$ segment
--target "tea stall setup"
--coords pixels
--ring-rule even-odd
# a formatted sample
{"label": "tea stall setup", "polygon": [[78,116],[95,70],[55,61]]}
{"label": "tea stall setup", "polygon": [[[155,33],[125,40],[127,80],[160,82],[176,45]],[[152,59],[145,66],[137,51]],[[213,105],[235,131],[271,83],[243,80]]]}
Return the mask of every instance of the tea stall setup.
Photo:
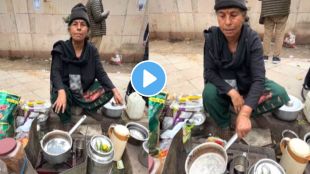
{"label": "tea stall setup", "polygon": [[[18,102],[14,100],[17,108],[11,109],[12,121],[14,127],[7,129],[2,128],[2,130],[10,130],[1,136],[0,149],[0,162],[1,172],[8,173],[46,174],[67,173],[84,174],[107,173],[147,173],[147,147],[148,133],[145,101],[136,92],[128,96],[126,106],[115,105],[113,99],[105,105],[93,116],[89,114],[79,114],[72,116],[74,125],[61,123],[58,116],[50,109],[51,105],[48,101],[41,101],[37,100]],[[12,96],[5,95],[5,100]],[[100,120],[92,119],[100,117]]]}
{"label": "tea stall setup", "polygon": [[[203,109],[201,96],[197,95],[170,96],[166,93],[162,93],[149,99],[151,111],[150,120],[150,128],[149,149],[151,157],[149,159],[149,173],[177,174],[181,173],[192,174],[196,173],[209,174],[218,173],[233,174],[240,173],[259,174],[263,173],[278,174],[306,174],[310,173],[310,165],[308,164],[310,153],[310,125],[306,117],[307,100],[304,103],[296,97],[290,95],[290,102],[283,106],[273,113],[269,113],[257,118],[251,120],[253,126],[251,132],[245,137],[239,140],[235,134],[227,140],[221,139],[217,126],[210,116]],[[310,100],[310,94],[308,96]]]}

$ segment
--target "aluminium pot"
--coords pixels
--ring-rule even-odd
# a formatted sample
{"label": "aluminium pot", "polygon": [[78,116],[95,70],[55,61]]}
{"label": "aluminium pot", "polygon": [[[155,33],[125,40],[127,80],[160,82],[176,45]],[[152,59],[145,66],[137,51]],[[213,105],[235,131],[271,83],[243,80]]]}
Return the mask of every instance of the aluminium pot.
{"label": "aluminium pot", "polygon": [[281,165],[280,165],[276,162],[270,159],[265,158],[258,161],[249,168],[248,174],[281,174],[286,174],[284,170]]}
{"label": "aluminium pot", "polygon": [[69,132],[67,132],[59,130],[55,130],[48,133],[44,136],[40,142],[43,153],[44,159],[46,159],[48,163],[53,164],[51,165],[58,164],[65,162],[71,155],[70,152],[73,142],[71,135],[77,128],[87,117],[85,114],[74,126]]}
{"label": "aluminium pot", "polygon": [[286,104],[284,105],[274,112],[274,114],[278,119],[286,121],[293,121],[297,119],[299,113],[303,108],[304,106],[302,102],[297,98],[291,95],[289,95],[290,101]]}
{"label": "aluminium pot", "polygon": [[123,111],[126,107],[123,105],[119,105],[115,104],[115,101],[113,97],[111,100],[102,107],[102,111],[105,116],[112,118],[120,118],[123,112]]}
{"label": "aluminium pot", "polygon": [[[114,147],[112,142],[107,136],[101,135],[95,135],[97,136],[93,136],[87,146],[87,152],[89,160],[88,161],[87,168],[88,174],[106,173],[110,173],[110,172],[112,168],[112,163],[114,156]],[[110,151],[108,152],[103,152],[97,149],[96,144],[98,140],[104,144],[106,144],[110,147]]]}
{"label": "aluminium pot", "polygon": [[148,140],[149,136],[149,133],[147,128],[140,124],[135,122],[130,122],[126,124],[127,129],[128,128],[130,135],[129,139],[128,140],[129,143],[135,145],[139,146],[142,145],[143,142]]}
{"label": "aluminium pot", "polygon": [[185,166],[185,170],[186,174],[195,174],[200,173],[211,174],[215,173],[222,174],[226,171],[227,161],[228,163],[228,157],[226,152],[224,148],[220,145],[213,142],[206,142],[195,147],[189,154],[186,159]]}

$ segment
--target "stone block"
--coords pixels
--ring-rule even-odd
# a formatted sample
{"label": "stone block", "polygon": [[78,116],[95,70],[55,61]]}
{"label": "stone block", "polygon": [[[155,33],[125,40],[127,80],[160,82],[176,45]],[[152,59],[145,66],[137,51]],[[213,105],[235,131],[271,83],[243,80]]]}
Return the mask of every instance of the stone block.
{"label": "stone block", "polygon": [[124,24],[125,16],[121,15],[112,15],[108,17],[106,21],[107,29],[107,35],[112,36],[118,36],[122,35],[123,27],[124,29]]}
{"label": "stone block", "polygon": [[7,13],[3,14],[0,14],[0,21],[2,22],[0,26],[0,32],[5,33],[12,33],[17,32],[15,21],[15,18],[13,13]]}
{"label": "stone block", "polygon": [[179,12],[178,11],[177,4],[176,5],[176,0],[157,0],[159,4],[160,8],[160,12],[164,14],[175,13]]}
{"label": "stone block", "polygon": [[193,10],[194,8],[193,12],[204,13],[210,13],[214,12],[214,0],[193,0],[192,2],[193,6]]}
{"label": "stone block", "polygon": [[35,15],[30,15],[32,16],[31,19],[30,25],[34,24],[33,25],[33,32],[37,34],[51,34],[53,33],[53,29],[51,23],[52,20],[53,22],[53,15],[43,14],[33,14]]}
{"label": "stone block", "polygon": [[140,34],[143,22],[143,16],[133,15],[135,16],[128,16],[130,15],[126,16],[125,21],[124,29],[123,31],[123,35],[139,36]]}
{"label": "stone block", "polygon": [[11,34],[3,33],[0,32],[0,41],[1,39],[0,46],[0,50],[6,50],[6,51],[10,49],[9,40],[10,42],[11,38],[10,40]]}
{"label": "stone block", "polygon": [[7,13],[8,11],[7,5],[9,5],[7,3],[9,2],[5,0],[0,0],[0,14],[3,13]]}
{"label": "stone block", "polygon": [[15,14],[16,13],[28,13],[27,1],[23,0],[12,0],[14,9]]}
{"label": "stone block", "polygon": [[122,38],[121,36],[105,36],[104,38],[103,36],[102,42],[100,48],[100,53],[116,53],[114,52],[118,49],[120,49]]}
{"label": "stone block", "polygon": [[28,14],[15,14],[16,23],[18,32],[21,33],[30,33],[30,27],[29,18]]}
{"label": "stone block", "polygon": [[33,47],[32,46],[32,41],[31,34],[26,34],[20,33],[19,35],[18,33],[19,41],[19,47],[20,51],[32,51]]}
{"label": "stone block", "polygon": [[180,26],[180,30],[183,32],[193,32],[195,27],[194,26],[193,14],[191,13],[179,13]]}
{"label": "stone block", "polygon": [[299,0],[301,1],[297,1],[299,2],[299,6],[298,11],[300,13],[309,13],[310,11],[310,2],[306,0]]}
{"label": "stone block", "polygon": [[260,13],[261,11],[261,7],[262,1],[251,0],[246,2],[248,3],[246,4],[248,9],[248,14],[251,13]]}
{"label": "stone block", "polygon": [[161,13],[160,2],[161,1],[154,0],[156,1],[152,0],[154,1],[149,1],[148,4],[148,8],[149,14],[156,14]]}
{"label": "stone block", "polygon": [[[139,43],[139,36],[122,36],[122,44],[134,44],[138,45]],[[142,46],[142,43],[141,44]]]}
{"label": "stone block", "polygon": [[125,15],[126,13],[127,5],[129,0],[111,0],[107,1],[103,1],[103,6],[105,10],[110,10],[110,15]]}
{"label": "stone block", "polygon": [[190,0],[177,0],[176,2],[177,4],[179,14],[180,13],[191,13],[193,11],[192,8],[192,1]]}

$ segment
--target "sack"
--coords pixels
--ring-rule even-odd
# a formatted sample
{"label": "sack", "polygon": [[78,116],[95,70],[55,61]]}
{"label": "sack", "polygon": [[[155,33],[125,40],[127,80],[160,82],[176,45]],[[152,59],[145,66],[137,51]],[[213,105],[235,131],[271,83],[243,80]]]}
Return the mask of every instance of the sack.
{"label": "sack", "polygon": [[301,97],[302,95],[303,100],[305,100],[305,94],[306,90],[310,90],[310,67],[309,69],[304,80],[303,87],[301,93]]}
{"label": "sack", "polygon": [[12,137],[14,133],[14,113],[19,103],[20,97],[15,95],[10,94],[4,91],[0,91],[0,139],[2,139],[6,137]]}

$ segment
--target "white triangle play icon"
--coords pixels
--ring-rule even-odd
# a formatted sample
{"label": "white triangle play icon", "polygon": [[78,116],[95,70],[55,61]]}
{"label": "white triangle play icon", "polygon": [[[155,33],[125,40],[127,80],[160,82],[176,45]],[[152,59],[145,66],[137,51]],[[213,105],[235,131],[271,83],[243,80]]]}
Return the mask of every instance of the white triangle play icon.
{"label": "white triangle play icon", "polygon": [[149,72],[147,70],[143,70],[143,88],[147,87],[148,86],[157,80],[157,78]]}

